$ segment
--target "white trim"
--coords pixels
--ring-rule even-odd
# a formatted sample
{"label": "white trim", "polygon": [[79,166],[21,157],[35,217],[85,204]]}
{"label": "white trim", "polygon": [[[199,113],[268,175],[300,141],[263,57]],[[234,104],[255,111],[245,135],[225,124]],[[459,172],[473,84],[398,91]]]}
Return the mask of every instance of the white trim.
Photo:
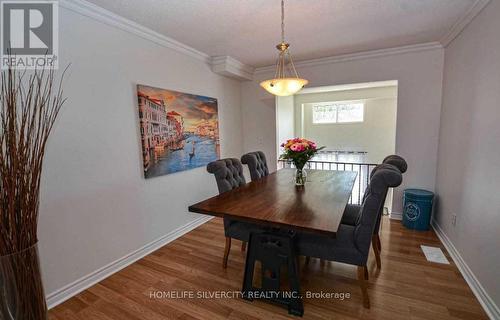
{"label": "white trim", "polygon": [[447,47],[455,38],[461,34],[461,33],[474,18],[488,5],[491,0],[476,0],[474,4],[464,13],[452,27],[442,38],[439,42],[444,46],[442,47]]}
{"label": "white trim", "polygon": [[83,0],[60,0],[59,3],[60,7],[64,8],[90,18],[138,36],[144,39],[149,40],[161,46],[172,49],[200,60],[209,64],[210,60],[210,56],[180,42],[143,26],[128,19],[122,17],[98,6]]}
{"label": "white trim", "polygon": [[[296,67],[309,67],[322,65],[342,62],[360,60],[385,56],[399,54],[432,50],[443,49],[443,46],[438,42],[428,42],[419,44],[383,49],[366,51],[362,52],[340,55],[316,59],[298,61],[294,63]],[[260,67],[255,69],[255,74],[274,71],[276,65],[269,65],[271,66]]]}
{"label": "white trim", "polygon": [[244,64],[237,60],[229,56],[213,56],[211,60],[212,71],[221,75],[233,78],[240,80],[252,80],[253,78],[254,68]]}
{"label": "white trim", "polygon": [[383,87],[391,87],[398,86],[398,80],[389,80],[387,81],[381,81],[361,83],[348,84],[338,85],[334,85],[314,87],[310,87],[302,89],[298,94],[298,95],[314,93],[330,92],[335,91],[341,91],[363,89],[367,89]]}
{"label": "white trim", "polygon": [[451,241],[440,227],[438,223],[433,219],[432,220],[431,225],[440,240],[452,258],[464,278],[488,316],[492,319],[500,319],[500,310],[491,297],[487,293],[481,284],[475,276]]}
{"label": "white trim", "polygon": [[392,219],[395,220],[399,220],[401,221],[402,219],[402,215],[403,217],[402,213],[392,211],[389,216],[391,220]]}
{"label": "white trim", "polygon": [[118,259],[69,284],[53,292],[48,294],[46,298],[49,309],[54,307],[106,278],[140,259],[201,225],[214,218],[210,216],[202,216],[178,228],[136,250]]}
{"label": "white trim", "polygon": [[[211,63],[211,59],[209,55],[173,39],[100,7],[84,0],[59,0],[60,7],[82,15],[138,36],[144,39],[149,40],[161,46],[172,49],[200,60],[206,63]],[[431,42],[397,47],[346,54],[314,59],[299,61],[295,63],[296,67],[307,67],[349,61],[359,60],[384,56],[437,49],[441,49],[449,45],[463,30],[481,11],[492,0],[476,0],[469,10],[457,21],[446,35],[438,42]],[[268,72],[274,70],[275,66],[273,65],[256,68],[255,72],[249,71],[250,67],[242,64],[247,77],[249,72],[255,74]],[[231,63],[231,67],[236,66]]]}

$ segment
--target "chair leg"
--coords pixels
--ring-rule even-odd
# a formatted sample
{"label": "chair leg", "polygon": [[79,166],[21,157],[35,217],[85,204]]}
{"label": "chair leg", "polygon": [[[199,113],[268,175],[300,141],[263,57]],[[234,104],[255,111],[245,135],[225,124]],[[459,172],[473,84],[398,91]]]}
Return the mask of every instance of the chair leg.
{"label": "chair leg", "polygon": [[378,236],[374,235],[372,237],[372,245],[374,253],[376,260],[377,268],[381,269],[381,261],[379,248],[377,242],[377,237]]}
{"label": "chair leg", "polygon": [[244,241],[242,241],[241,247],[241,251],[243,251],[243,253],[246,249],[246,242]]}
{"label": "chair leg", "polygon": [[230,237],[226,237],[224,253],[223,262],[223,267],[224,269],[228,267],[227,266],[228,258],[231,246],[231,239]]}
{"label": "chair leg", "polygon": [[374,236],[378,238],[377,239],[378,251],[382,251],[382,244],[380,242],[380,236],[377,234]]}
{"label": "chair leg", "polygon": [[366,271],[367,267],[365,266],[358,266],[358,271],[357,269],[358,276],[358,280],[361,288],[363,300],[363,305],[364,307],[369,309],[370,305],[369,298],[367,290],[367,284],[365,278],[365,274],[368,272]]}
{"label": "chair leg", "polygon": [[308,256],[306,256],[305,261],[306,266],[308,263],[309,265],[310,259],[310,257]]}

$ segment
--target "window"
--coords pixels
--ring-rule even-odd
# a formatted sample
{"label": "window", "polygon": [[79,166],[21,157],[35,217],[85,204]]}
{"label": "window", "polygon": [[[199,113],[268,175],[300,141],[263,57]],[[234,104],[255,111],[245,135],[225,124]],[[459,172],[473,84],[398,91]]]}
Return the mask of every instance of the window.
{"label": "window", "polygon": [[336,123],[337,121],[337,109],[335,105],[316,105],[318,106],[313,106],[313,123]]}
{"label": "window", "polygon": [[326,103],[314,105],[312,110],[313,116],[313,123],[317,124],[334,123],[344,123],[363,122],[364,118],[364,102],[355,102],[351,101],[349,102],[338,102]]}

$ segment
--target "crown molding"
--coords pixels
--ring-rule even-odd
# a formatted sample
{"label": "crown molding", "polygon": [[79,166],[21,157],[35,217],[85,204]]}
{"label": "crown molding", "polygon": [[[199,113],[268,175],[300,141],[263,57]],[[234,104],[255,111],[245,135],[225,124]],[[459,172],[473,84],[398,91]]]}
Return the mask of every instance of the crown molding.
{"label": "crown molding", "polygon": [[[342,62],[360,60],[392,55],[439,49],[444,49],[440,42],[429,42],[419,44],[383,49],[354,53],[327,57],[315,59],[298,61],[294,63],[296,67],[309,67]],[[255,69],[255,74],[269,72],[274,70],[275,66],[271,64],[271,66],[260,67]]]}
{"label": "crown molding", "polygon": [[[125,31],[162,46],[192,57],[211,65],[214,72],[222,75],[241,80],[251,80],[254,74],[264,73],[269,72],[274,70],[275,66],[273,65],[255,68],[246,65],[229,56],[223,56],[211,57],[207,54],[166,36],[84,0],[60,0],[59,5],[63,8]],[[449,45],[480,12],[489,4],[491,0],[476,0],[469,10],[457,21],[446,35],[438,42],[431,42],[405,46],[338,55],[316,59],[304,60],[295,63],[295,67],[308,67],[334,63],[367,59],[391,55],[422,51],[430,50],[441,49]]]}
{"label": "crown molding", "polygon": [[253,78],[254,68],[244,64],[237,60],[229,56],[214,56],[211,60],[212,71],[221,75],[233,78],[240,80],[252,80]]}
{"label": "crown molding", "polygon": [[60,7],[74,12],[130,33],[138,36],[142,38],[153,42],[159,45],[179,52],[195,58],[206,63],[210,63],[210,57],[206,54],[171,38],[165,36],[159,33],[109,11],[93,4],[83,0],[60,0],[59,3]]}
{"label": "crown molding", "polygon": [[316,87],[310,87],[302,89],[298,94],[320,93],[325,92],[330,92],[351,90],[366,89],[372,88],[389,87],[398,86],[398,80],[388,80],[386,81],[380,81],[360,83],[350,84],[335,85]]}
{"label": "crown molding", "polygon": [[474,4],[464,14],[452,27],[439,42],[444,46],[442,47],[447,47],[454,39],[462,33],[462,32],[473,19],[489,4],[491,0],[476,0]]}

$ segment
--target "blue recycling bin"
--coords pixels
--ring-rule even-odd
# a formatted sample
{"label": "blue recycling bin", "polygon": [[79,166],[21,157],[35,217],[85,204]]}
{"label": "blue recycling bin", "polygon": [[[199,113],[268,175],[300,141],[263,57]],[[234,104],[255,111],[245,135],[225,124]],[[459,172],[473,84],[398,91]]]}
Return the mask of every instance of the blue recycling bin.
{"label": "blue recycling bin", "polygon": [[434,193],[426,190],[416,189],[404,189],[403,204],[403,214],[402,223],[407,228],[415,230],[429,230],[429,225],[433,207]]}

